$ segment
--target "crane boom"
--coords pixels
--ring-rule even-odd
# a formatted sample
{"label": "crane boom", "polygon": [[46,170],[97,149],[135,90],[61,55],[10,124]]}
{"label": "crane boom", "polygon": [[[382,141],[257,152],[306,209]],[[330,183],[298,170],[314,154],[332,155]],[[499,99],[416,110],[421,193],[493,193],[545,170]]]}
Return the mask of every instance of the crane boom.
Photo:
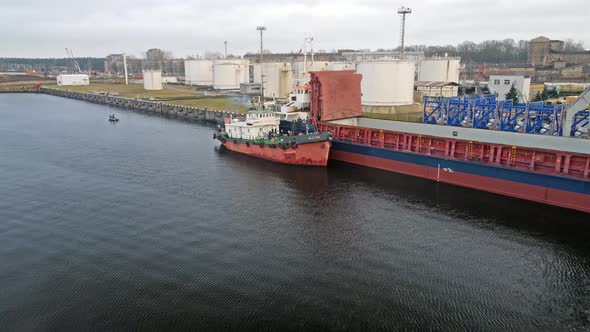
{"label": "crane boom", "polygon": [[79,64],[75,58],[72,50],[66,47],[65,49],[68,56],[70,60],[72,71],[77,73],[81,72],[81,70]]}

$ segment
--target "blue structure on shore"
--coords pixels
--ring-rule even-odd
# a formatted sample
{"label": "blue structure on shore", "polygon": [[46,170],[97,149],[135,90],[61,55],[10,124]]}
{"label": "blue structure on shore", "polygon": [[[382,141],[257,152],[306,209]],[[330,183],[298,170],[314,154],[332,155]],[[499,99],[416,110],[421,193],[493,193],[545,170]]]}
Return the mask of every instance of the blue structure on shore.
{"label": "blue structure on shore", "polygon": [[551,105],[545,102],[515,103],[511,100],[498,101],[495,95],[480,95],[473,97],[424,97],[423,123],[474,128],[546,135],[563,136],[563,122],[564,110],[568,104]]}

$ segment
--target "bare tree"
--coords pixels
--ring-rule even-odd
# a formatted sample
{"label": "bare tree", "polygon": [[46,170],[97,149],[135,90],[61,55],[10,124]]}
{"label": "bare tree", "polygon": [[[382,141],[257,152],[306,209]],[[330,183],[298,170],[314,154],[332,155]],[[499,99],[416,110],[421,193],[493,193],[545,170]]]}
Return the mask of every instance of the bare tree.
{"label": "bare tree", "polygon": [[566,39],[564,43],[564,51],[568,52],[585,51],[582,41],[575,42],[573,39]]}
{"label": "bare tree", "polygon": [[174,57],[173,53],[170,51],[163,51],[163,59],[166,60],[173,59]]}
{"label": "bare tree", "polygon": [[223,54],[219,52],[206,51],[204,54],[204,57],[207,59],[221,59],[223,58]]}

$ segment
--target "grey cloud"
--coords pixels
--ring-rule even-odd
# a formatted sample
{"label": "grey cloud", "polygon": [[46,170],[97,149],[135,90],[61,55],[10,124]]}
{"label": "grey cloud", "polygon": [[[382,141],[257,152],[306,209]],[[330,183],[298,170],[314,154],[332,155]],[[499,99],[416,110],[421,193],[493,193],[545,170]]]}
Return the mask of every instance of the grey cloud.
{"label": "grey cloud", "polygon": [[[230,53],[241,54],[258,49],[258,36],[254,27],[263,24],[268,26],[265,36],[265,47],[277,52],[299,50],[305,35],[314,35],[316,49],[360,48],[390,48],[399,45],[399,19],[395,10],[403,4],[384,0],[325,0],[321,1],[263,0],[221,0],[217,1],[159,0],[111,0],[89,3],[70,0],[36,1],[26,0],[2,0],[0,15],[0,56],[64,56],[64,47],[71,47],[79,56],[101,56],[113,52],[125,52],[139,56],[148,48],[157,47],[172,51],[177,56],[223,50],[223,40],[228,40]],[[590,18],[590,13],[584,0],[567,1],[567,10],[559,10],[555,1],[540,0],[533,3],[501,0],[483,2],[468,0],[423,0],[406,3],[415,11],[408,18],[407,39],[408,44],[456,44],[465,40],[481,41],[488,39],[530,39],[539,35],[562,39],[571,38],[584,41],[586,47],[590,47],[590,30],[585,28]]]}

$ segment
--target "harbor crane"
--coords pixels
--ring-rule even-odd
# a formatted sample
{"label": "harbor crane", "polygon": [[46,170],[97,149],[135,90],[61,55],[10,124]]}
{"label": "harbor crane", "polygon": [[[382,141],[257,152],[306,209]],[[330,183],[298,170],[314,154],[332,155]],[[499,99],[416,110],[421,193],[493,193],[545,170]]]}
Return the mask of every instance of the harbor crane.
{"label": "harbor crane", "polygon": [[77,73],[81,72],[81,70],[79,64],[75,58],[72,50],[67,48],[65,48],[67,54],[69,59],[69,63],[68,68],[71,68],[72,72]]}

